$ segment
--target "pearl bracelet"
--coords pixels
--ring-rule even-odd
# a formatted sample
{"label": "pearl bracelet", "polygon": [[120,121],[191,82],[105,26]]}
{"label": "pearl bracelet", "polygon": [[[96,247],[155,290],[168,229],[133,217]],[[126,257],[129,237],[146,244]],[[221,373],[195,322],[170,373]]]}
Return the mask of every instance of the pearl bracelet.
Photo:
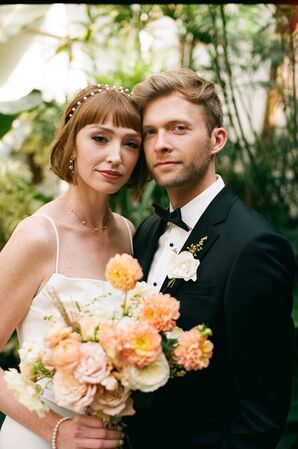
{"label": "pearl bracelet", "polygon": [[52,446],[52,449],[58,449],[56,443],[58,431],[61,424],[66,421],[71,420],[71,418],[66,416],[59,419],[54,428],[52,434],[52,438],[51,442]]}

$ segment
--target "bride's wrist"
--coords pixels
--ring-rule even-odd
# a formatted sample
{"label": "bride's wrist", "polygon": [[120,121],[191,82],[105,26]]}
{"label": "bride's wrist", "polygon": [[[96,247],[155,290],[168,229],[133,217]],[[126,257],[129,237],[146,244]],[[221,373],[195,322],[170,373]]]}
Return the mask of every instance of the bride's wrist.
{"label": "bride's wrist", "polygon": [[71,420],[71,418],[66,416],[59,419],[55,425],[52,433],[51,444],[52,449],[58,449],[57,442],[57,438],[59,429],[62,423],[67,422],[65,421]]}

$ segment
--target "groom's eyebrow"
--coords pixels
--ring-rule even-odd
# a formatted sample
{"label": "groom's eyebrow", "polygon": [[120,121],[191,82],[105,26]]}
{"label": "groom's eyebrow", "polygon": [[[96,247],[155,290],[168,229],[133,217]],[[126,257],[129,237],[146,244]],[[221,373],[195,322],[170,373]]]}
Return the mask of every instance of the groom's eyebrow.
{"label": "groom's eyebrow", "polygon": [[148,124],[144,125],[142,128],[143,132],[144,131],[148,129],[155,128],[160,125],[164,127],[167,127],[172,126],[178,124],[183,124],[187,126],[190,126],[190,122],[184,118],[176,118],[167,121],[163,123],[159,123],[154,125]]}

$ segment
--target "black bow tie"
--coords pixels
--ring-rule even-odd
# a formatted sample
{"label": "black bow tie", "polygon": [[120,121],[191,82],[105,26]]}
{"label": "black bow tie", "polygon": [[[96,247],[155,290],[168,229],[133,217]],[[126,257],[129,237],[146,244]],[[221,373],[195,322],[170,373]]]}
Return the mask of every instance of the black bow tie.
{"label": "black bow tie", "polygon": [[180,207],[176,209],[172,212],[171,212],[167,209],[165,209],[159,205],[155,203],[152,204],[155,210],[155,212],[163,221],[167,222],[171,222],[178,226],[187,231],[191,230],[190,229],[186,223],[182,220]]}

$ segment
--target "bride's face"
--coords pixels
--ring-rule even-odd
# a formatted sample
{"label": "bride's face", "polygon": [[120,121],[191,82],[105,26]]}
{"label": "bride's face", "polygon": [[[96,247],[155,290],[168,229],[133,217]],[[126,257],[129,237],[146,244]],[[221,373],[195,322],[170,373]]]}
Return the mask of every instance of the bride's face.
{"label": "bride's face", "polygon": [[97,191],[108,194],[114,193],[127,183],[138,160],[141,147],[141,134],[134,129],[114,126],[111,118],[104,123],[90,124],[81,129],[76,136],[76,149],[74,154],[76,183],[79,185],[85,184]]}

